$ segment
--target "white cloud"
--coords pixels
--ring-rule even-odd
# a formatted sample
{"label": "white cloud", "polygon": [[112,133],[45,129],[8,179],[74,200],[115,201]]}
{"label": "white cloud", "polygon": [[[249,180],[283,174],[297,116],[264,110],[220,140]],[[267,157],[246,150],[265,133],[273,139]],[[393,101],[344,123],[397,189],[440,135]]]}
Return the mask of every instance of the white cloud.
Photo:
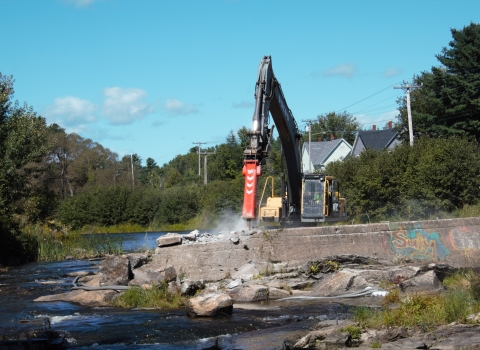
{"label": "white cloud", "polygon": [[196,106],[192,104],[185,103],[179,100],[175,99],[167,99],[163,107],[163,109],[165,109],[169,115],[174,116],[185,116],[191,114],[197,113],[199,112]]}
{"label": "white cloud", "polygon": [[352,64],[342,64],[322,71],[322,75],[323,77],[327,77],[342,76],[349,79],[353,77],[355,75],[356,71],[355,66]]}
{"label": "white cloud", "polygon": [[86,7],[92,4],[95,0],[66,0],[66,3],[71,4],[72,4],[76,7]]}
{"label": "white cloud", "polygon": [[96,111],[96,107],[92,102],[72,96],[68,96],[55,99],[53,105],[47,106],[42,113],[47,117],[51,118],[55,122],[64,126],[77,127],[82,124],[94,122],[96,119],[93,113]]}
{"label": "white cloud", "polygon": [[384,77],[390,77],[397,76],[401,74],[402,74],[403,70],[401,68],[389,67],[383,73]]}
{"label": "white cloud", "polygon": [[237,103],[232,103],[232,107],[236,109],[247,109],[256,107],[254,102],[250,102],[242,100],[241,102]]}
{"label": "white cloud", "polygon": [[130,124],[137,120],[141,119],[150,113],[154,111],[153,105],[141,101],[146,97],[147,94],[144,90],[132,88],[125,89],[118,87],[113,87],[104,89],[105,98],[103,104],[103,115],[114,125],[121,125]]}

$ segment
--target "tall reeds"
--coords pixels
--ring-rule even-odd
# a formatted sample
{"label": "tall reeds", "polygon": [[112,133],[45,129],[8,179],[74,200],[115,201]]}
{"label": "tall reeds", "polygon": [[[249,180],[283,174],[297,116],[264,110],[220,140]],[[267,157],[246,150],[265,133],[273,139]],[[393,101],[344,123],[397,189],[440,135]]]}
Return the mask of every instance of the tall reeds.
{"label": "tall reeds", "polygon": [[118,254],[122,253],[122,245],[121,238],[107,234],[97,235],[83,235],[77,232],[69,232],[65,228],[61,229],[53,226],[43,225],[27,225],[22,228],[21,234],[31,247],[24,247],[36,252],[36,261],[56,261],[63,260],[67,258],[76,259],[95,257],[107,254]]}

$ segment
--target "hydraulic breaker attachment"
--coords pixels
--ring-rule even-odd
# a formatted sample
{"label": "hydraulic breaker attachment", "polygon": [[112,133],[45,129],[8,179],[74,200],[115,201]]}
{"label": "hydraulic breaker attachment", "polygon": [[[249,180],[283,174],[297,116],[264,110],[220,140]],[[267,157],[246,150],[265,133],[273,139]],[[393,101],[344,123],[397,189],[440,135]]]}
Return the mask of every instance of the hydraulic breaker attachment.
{"label": "hydraulic breaker attachment", "polygon": [[244,166],[241,174],[245,177],[244,194],[244,199],[242,215],[243,219],[250,221],[256,219],[257,209],[257,177],[261,176],[261,166],[257,160],[244,160]]}

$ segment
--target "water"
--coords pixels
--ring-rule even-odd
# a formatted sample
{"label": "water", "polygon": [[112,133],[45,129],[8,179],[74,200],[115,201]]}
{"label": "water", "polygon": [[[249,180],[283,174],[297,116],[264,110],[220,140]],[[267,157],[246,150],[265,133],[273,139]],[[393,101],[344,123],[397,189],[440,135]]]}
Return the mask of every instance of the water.
{"label": "water", "polygon": [[[32,302],[40,296],[70,291],[73,279],[67,274],[79,271],[98,271],[99,260],[86,261],[78,260],[46,263],[31,263],[9,269],[0,273],[0,334],[6,339],[21,338],[33,328],[47,328],[49,322],[51,329],[63,332],[70,345],[76,348],[121,349],[143,348],[166,349],[204,349],[214,344],[214,337],[218,337],[221,349],[251,349],[255,347],[259,349],[280,348],[284,338],[288,332],[307,328],[320,319],[337,317],[338,312],[345,313],[349,310],[336,304],[317,303],[306,306],[299,304],[273,302],[264,304],[251,310],[236,307],[232,316],[225,318],[187,318],[183,309],[166,311],[154,310],[127,310],[110,307],[104,308],[86,308],[75,304],[63,302]],[[136,251],[154,247],[156,239],[165,232],[159,232],[148,234],[122,234],[123,251]]]}

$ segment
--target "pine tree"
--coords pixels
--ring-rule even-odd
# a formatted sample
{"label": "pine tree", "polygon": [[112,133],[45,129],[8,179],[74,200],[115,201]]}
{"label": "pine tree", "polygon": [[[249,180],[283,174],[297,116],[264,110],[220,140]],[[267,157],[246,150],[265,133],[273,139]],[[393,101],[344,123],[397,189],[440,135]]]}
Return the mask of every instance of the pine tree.
{"label": "pine tree", "polygon": [[[423,88],[412,92],[412,114],[415,136],[426,135],[433,137],[445,137],[455,135],[463,135],[471,139],[480,140],[480,24],[472,23],[461,30],[451,29],[452,39],[449,43],[449,47],[443,48],[442,52],[436,56],[441,65],[432,68],[430,72],[423,72],[413,78],[415,86],[423,83]],[[402,134],[406,138],[408,134],[407,127],[406,99],[400,98],[400,109],[399,124]]]}

